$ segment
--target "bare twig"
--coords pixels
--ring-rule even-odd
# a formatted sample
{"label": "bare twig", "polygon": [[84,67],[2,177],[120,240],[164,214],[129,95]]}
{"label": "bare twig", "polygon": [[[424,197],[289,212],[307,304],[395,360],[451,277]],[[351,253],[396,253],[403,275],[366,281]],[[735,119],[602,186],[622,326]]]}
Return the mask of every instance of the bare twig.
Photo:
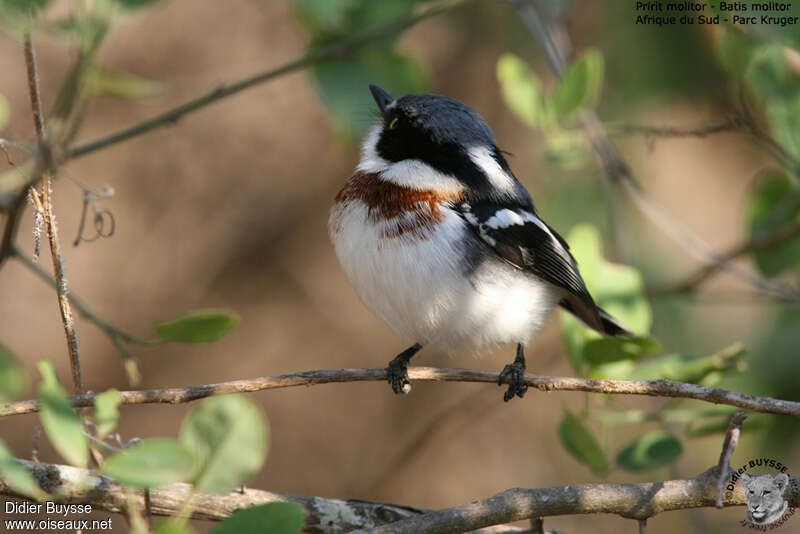
{"label": "bare twig", "polygon": [[306,68],[321,61],[343,56],[374,40],[403,30],[414,25],[423,20],[451,10],[462,5],[466,0],[445,0],[436,3],[418,5],[410,15],[395,19],[334,42],[327,46],[310,52],[281,66],[228,85],[219,87],[202,96],[184,103],[155,117],[97,140],[72,148],[68,153],[68,157],[76,158],[145,133],[155,128],[173,124],[185,115],[246,89],[269,81],[287,73]]}
{"label": "bare twig", "polygon": [[[255,505],[273,502],[295,502],[306,509],[306,525],[304,531],[325,534],[342,533],[358,528],[380,525],[423,514],[429,510],[408,506],[370,502],[366,501],[329,499],[320,497],[288,495],[247,488],[243,491],[236,491],[226,494],[196,494],[192,518],[218,521],[224,519],[237,510]],[[113,512],[123,513],[128,505],[128,499],[132,498],[137,509],[144,509],[144,496],[139,492],[132,492],[108,478],[93,471],[57,464],[41,464],[22,460],[44,490],[62,496],[63,502],[84,503]],[[154,515],[175,516],[184,504],[192,490],[192,485],[179,483],[150,490],[151,511]],[[523,530],[509,525],[482,529],[474,534],[518,534]],[[15,495],[13,491],[3,485],[0,480],[0,495]]]}
{"label": "bare twig", "polygon": [[[640,381],[605,379],[591,379],[525,374],[525,383],[542,391],[578,391],[609,394],[636,395],[694,399],[712,403],[730,405],[757,412],[768,413],[800,417],[800,402],[796,402],[757,396],[721,389],[661,379]],[[192,386],[158,389],[121,391],[122,404],[181,404],[223,393],[250,392],[291,387],[336,383],[371,381],[386,381],[386,368],[312,370],[279,375]],[[411,380],[443,382],[476,382],[497,384],[499,373],[492,371],[422,367],[411,367],[408,371]],[[39,410],[39,400],[23,400],[0,405],[0,417],[32,413]],[[96,394],[88,393],[69,397],[73,406],[83,407],[92,405]]]}
{"label": "bare twig", "polygon": [[13,253],[13,244],[18,227],[19,220],[22,214],[26,199],[24,194],[17,195],[8,211],[2,237],[2,241],[0,241],[0,269],[4,263]]}
{"label": "bare twig", "polygon": [[651,296],[661,296],[666,294],[683,293],[693,291],[715,273],[723,265],[733,260],[757,250],[770,250],[790,240],[800,236],[800,218],[794,223],[771,234],[755,236],[733,247],[719,256],[715,262],[704,265],[688,276],[682,281],[673,285],[656,289],[650,292]]}
{"label": "bare twig", "polygon": [[[76,309],[83,318],[91,322],[101,329],[115,344],[122,342],[130,343],[145,347],[149,347],[153,344],[120,329],[101,318],[94,312],[78,297],[72,291],[67,295],[70,302]],[[57,281],[46,271],[39,265],[19,250],[16,246],[12,246],[12,254],[34,273],[53,287],[57,287]],[[127,350],[122,353],[126,357],[134,357]]]}
{"label": "bare twig", "polygon": [[[66,337],[74,390],[78,393],[84,392],[81,374],[78,341],[69,301],[67,283],[65,276],[57,225],[52,200],[52,178],[49,164],[42,174],[42,188],[41,199],[44,211],[44,217],[48,235],[55,276],[59,308]],[[36,134],[40,144],[44,142],[45,135],[38,76],[34,49],[30,32],[25,32],[24,37],[24,48],[27,70],[29,91]]]}
{"label": "bare twig", "polygon": [[[613,183],[620,184],[641,211],[668,236],[704,265],[714,265],[718,269],[740,279],[757,290],[781,301],[796,301],[798,296],[795,291],[787,292],[786,288],[777,284],[773,284],[754,273],[725,261],[703,240],[689,228],[670,214],[639,184],[611,141],[602,123],[595,112],[590,110],[583,114],[581,123],[603,167],[608,180]],[[561,42],[567,40],[567,32],[560,27],[560,22],[539,15],[539,10],[530,2],[525,0],[514,0],[514,4],[525,24],[544,52],[553,72],[560,77],[567,71],[567,58],[557,40],[552,37],[555,32],[562,37]]]}
{"label": "bare twig", "polygon": [[646,137],[663,138],[670,138],[693,137],[703,138],[714,134],[726,132],[732,132],[741,129],[744,119],[737,115],[731,115],[727,120],[720,122],[692,128],[682,128],[667,126],[657,126],[610,122],[606,122],[605,125],[610,135],[635,135],[640,134]]}
{"label": "bare twig", "polygon": [[641,134],[648,138],[670,138],[693,137],[703,138],[715,134],[729,132],[740,132],[747,135],[758,144],[765,148],[778,164],[790,172],[796,175],[800,172],[800,163],[795,159],[774,139],[760,128],[746,111],[742,114],[731,114],[726,121],[693,128],[660,127],[645,125],[618,123],[604,123],[607,129],[611,135],[630,135]]}
{"label": "bare twig", "polygon": [[737,412],[731,417],[722,448],[717,468],[718,475],[717,488],[717,497],[715,505],[718,509],[723,507],[723,497],[726,480],[730,472],[730,461],[738,442],[742,427],[743,421],[747,418],[747,414],[743,412]]}

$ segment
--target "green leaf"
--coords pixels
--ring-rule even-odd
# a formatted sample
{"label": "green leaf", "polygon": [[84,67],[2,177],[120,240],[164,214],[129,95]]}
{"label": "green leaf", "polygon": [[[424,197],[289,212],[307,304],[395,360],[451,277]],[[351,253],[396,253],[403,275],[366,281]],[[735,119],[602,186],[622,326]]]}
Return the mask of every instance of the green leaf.
{"label": "green leaf", "polygon": [[45,8],[50,4],[52,0],[0,0],[0,20],[5,25],[17,28],[22,28],[27,24],[31,16],[36,16],[40,10]]}
{"label": "green leaf", "polygon": [[578,417],[566,410],[563,418],[559,425],[559,436],[564,446],[568,452],[591,470],[598,477],[604,478],[608,471],[608,464],[604,453],[590,428]]}
{"label": "green leaf", "polygon": [[660,352],[662,348],[660,344],[652,338],[645,337],[632,339],[619,337],[615,338],[608,338],[594,339],[587,341],[583,349],[583,358],[590,365],[596,365],[605,364],[622,360],[636,360],[644,356]]}
{"label": "green leaf", "polygon": [[18,10],[25,13],[38,10],[48,6],[52,0],[0,0],[0,5],[6,8]]}
{"label": "green leaf", "polygon": [[637,439],[621,450],[616,457],[616,463],[622,468],[629,471],[641,471],[656,468],[670,463],[679,457],[683,451],[681,443],[674,435],[660,431],[654,431],[646,434]]}
{"label": "green leaf", "polygon": [[194,534],[196,531],[186,524],[177,519],[169,519],[159,523],[152,532],[152,534]]}
{"label": "green leaf", "polygon": [[335,120],[341,132],[350,138],[358,138],[370,126],[377,110],[368,90],[368,84],[375,83],[381,86],[394,96],[421,92],[425,87],[427,77],[418,62],[414,59],[390,50],[372,49],[362,51],[356,56],[338,60],[319,63],[310,70],[323,102]]}
{"label": "green leaf", "polygon": [[0,95],[0,131],[5,127],[8,121],[9,115],[9,108],[7,99],[2,95]]}
{"label": "green leaf", "polygon": [[[580,224],[575,226],[567,236],[571,251],[577,262],[587,287],[598,305],[634,332],[642,336],[648,335],[652,320],[652,311],[644,293],[644,283],[641,274],[630,266],[611,263],[604,259],[601,252],[601,244],[598,232],[594,226],[586,224]],[[562,311],[562,330],[570,361],[577,372],[581,373],[586,363],[584,349],[588,341],[601,339],[600,335],[586,327],[570,314]]]}
{"label": "green leaf", "polygon": [[124,8],[130,10],[140,9],[141,8],[146,7],[159,1],[160,0],[115,0]]}
{"label": "green leaf", "polygon": [[570,131],[557,128],[546,128],[544,142],[545,140],[544,156],[547,161],[568,170],[575,170],[584,167],[590,159],[592,152],[592,148],[586,136],[577,131]]}
{"label": "green leaf", "polygon": [[40,411],[40,418],[45,431],[50,441],[61,456],[74,466],[85,467],[88,462],[88,443],[80,420],[58,380],[52,363],[46,360],[42,360],[37,363],[42,379],[39,391],[41,404]]}
{"label": "green leaf", "polygon": [[212,530],[210,534],[238,534],[242,533],[255,534],[300,534],[305,524],[305,511],[303,507],[295,503],[281,502],[263,504],[236,511]]}
{"label": "green leaf", "polygon": [[128,73],[110,70],[96,67],[86,82],[93,96],[115,98],[131,100],[151,98],[160,95],[163,89],[159,82],[141,77]]}
{"label": "green leaf", "polygon": [[[361,0],[293,0],[298,17],[310,34],[314,36],[315,44],[325,44],[337,38],[349,35],[394,19],[409,15],[411,8],[419,0],[394,0],[390,2],[365,2]],[[397,34],[390,34],[373,41],[371,45],[381,47],[388,46],[397,39]]]}
{"label": "green leaf", "polygon": [[123,484],[139,487],[155,487],[188,480],[194,470],[196,459],[189,449],[174,439],[156,438],[142,441],[118,452],[108,458],[103,465],[102,472],[110,476]]}
{"label": "green leaf", "polygon": [[564,120],[596,104],[602,87],[604,64],[602,53],[595,49],[587,49],[569,68],[555,89],[549,100],[551,106],[557,120]]}
{"label": "green leaf", "polygon": [[330,30],[343,30],[347,27],[349,11],[359,5],[359,0],[294,0],[295,5],[306,25],[311,27],[311,29],[320,28],[326,28]]}
{"label": "green leaf", "polygon": [[716,374],[725,372],[730,373],[743,371],[745,367],[743,356],[747,350],[740,344],[735,344],[714,354],[702,357],[680,354],[668,354],[649,359],[636,366],[630,365],[627,367],[620,365],[626,362],[618,362],[595,367],[590,376],[594,378],[609,378],[643,380],[665,379],[682,382],[693,383],[704,383],[710,377]]}
{"label": "green leaf", "polygon": [[723,67],[734,76],[741,77],[746,73],[753,54],[753,44],[745,32],[739,31],[730,27],[722,25],[720,29],[721,34],[717,44],[718,53]]}
{"label": "green leaf", "polygon": [[515,114],[519,118],[530,126],[536,128],[540,126],[546,119],[546,114],[543,91],[541,82],[536,74],[528,68],[524,61],[514,54],[506,53],[501,56],[497,63],[497,76],[505,103]]}
{"label": "green leaf", "polygon": [[97,438],[101,440],[116,429],[119,419],[118,407],[122,402],[122,395],[115,389],[111,389],[95,397],[94,403],[94,421],[96,425]]}
{"label": "green leaf", "polygon": [[[726,433],[731,418],[731,414],[723,414],[718,416],[695,419],[687,423],[685,430],[686,435],[691,438],[702,437],[714,434]],[[742,426],[742,432],[748,432],[759,431],[769,424],[769,416],[765,414],[751,414],[747,420],[747,424]]]}
{"label": "green leaf", "polygon": [[15,458],[2,440],[0,440],[0,482],[9,487],[16,492],[27,496],[35,500],[43,501],[50,496],[40,488],[37,482],[27,468]]}
{"label": "green leaf", "polygon": [[759,46],[753,54],[747,73],[747,79],[760,97],[764,99],[774,99],[781,101],[792,95],[800,85],[800,77],[797,76],[789,62],[784,47],[776,42]]}
{"label": "green leaf", "polygon": [[7,402],[18,398],[27,390],[28,384],[28,378],[23,368],[8,348],[0,344],[0,403]]}
{"label": "green leaf", "polygon": [[688,437],[700,437],[708,435],[726,432],[729,424],[730,417],[718,417],[714,419],[697,420],[691,421],[686,425],[685,432]]}
{"label": "green leaf", "polygon": [[[795,189],[794,182],[781,170],[772,170],[761,173],[750,197],[747,218],[751,239],[775,234],[795,222],[800,212],[800,195]],[[800,262],[800,235],[773,247],[761,248],[754,251],[752,257],[758,269],[766,276],[774,276]]]}
{"label": "green leaf", "polygon": [[221,395],[204,400],[189,413],[182,424],[179,439],[188,449],[194,452],[200,463],[193,477],[196,491],[204,492],[225,493],[247,480],[262,467],[267,454],[269,431],[267,421],[258,408],[242,395]]}
{"label": "green leaf", "polygon": [[229,311],[216,309],[203,309],[190,312],[170,321],[159,323],[154,329],[160,341],[168,341],[186,343],[200,343],[213,342],[222,338],[235,327],[239,320],[239,315]]}

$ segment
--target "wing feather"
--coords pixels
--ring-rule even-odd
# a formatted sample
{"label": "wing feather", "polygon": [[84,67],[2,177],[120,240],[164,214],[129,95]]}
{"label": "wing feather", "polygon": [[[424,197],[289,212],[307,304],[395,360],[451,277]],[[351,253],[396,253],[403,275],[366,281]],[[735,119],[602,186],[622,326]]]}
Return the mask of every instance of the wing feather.
{"label": "wing feather", "polygon": [[463,203],[457,208],[476,233],[498,256],[518,268],[532,273],[557,287],[566,290],[566,295],[559,305],[573,314],[588,326],[607,335],[631,335],[621,324],[611,318],[594,303],[579,272],[577,264],[565,240],[537,216],[534,211],[520,207],[504,207],[489,203],[474,205]]}

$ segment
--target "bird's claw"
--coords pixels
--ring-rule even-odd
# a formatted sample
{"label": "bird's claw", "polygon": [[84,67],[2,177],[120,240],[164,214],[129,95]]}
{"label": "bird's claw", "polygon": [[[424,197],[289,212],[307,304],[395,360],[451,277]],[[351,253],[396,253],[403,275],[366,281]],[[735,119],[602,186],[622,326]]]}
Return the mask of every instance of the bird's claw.
{"label": "bird's claw", "polygon": [[498,385],[502,385],[510,376],[509,386],[503,397],[506,403],[516,396],[523,398],[528,388],[524,380],[525,366],[520,361],[516,361],[511,364],[506,365],[503,370],[499,375],[498,381]]}
{"label": "bird's claw", "polygon": [[407,366],[407,362],[401,359],[395,359],[390,361],[387,370],[387,380],[395,394],[408,394],[411,390],[411,384],[408,377]]}

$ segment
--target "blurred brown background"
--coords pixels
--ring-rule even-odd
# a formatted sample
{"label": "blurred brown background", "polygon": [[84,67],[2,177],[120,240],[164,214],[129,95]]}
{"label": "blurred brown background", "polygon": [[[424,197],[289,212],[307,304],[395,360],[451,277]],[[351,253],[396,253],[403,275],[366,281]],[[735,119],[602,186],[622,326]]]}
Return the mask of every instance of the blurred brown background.
{"label": "blurred brown background", "polygon": [[[296,72],[224,100],[154,132],[70,162],[56,184],[55,199],[70,288],[109,322],[147,337],[154,323],[202,306],[234,309],[243,319],[231,335],[215,344],[134,349],[140,360],[144,388],[198,384],[309,369],[382,366],[407,345],[363,307],[338,265],[325,228],[332,198],[358,161],[358,146],[340,135],[305,72]],[[272,438],[266,468],[248,485],[277,492],[373,500],[436,508],[483,498],[510,487],[540,487],[597,481],[558,444],[556,428],[564,407],[581,409],[583,394],[530,392],[525,399],[504,404],[500,387],[464,384],[415,384],[411,396],[397,397],[382,382],[284,389],[250,395],[270,419]],[[309,39],[286,1],[232,0],[226,3],[173,0],[119,19],[102,50],[102,64],[163,82],[163,97],[137,102],[102,100],[93,103],[79,139],[88,140],[145,119],[215,87],[281,64],[306,52]],[[581,219],[567,209],[596,201],[581,197],[581,184],[602,189],[600,170],[565,172],[541,159],[538,135],[516,119],[503,104],[495,76],[495,62],[511,40],[526,38],[518,27],[508,36],[509,6],[485,2],[455,16],[426,20],[402,36],[400,49],[420,59],[430,77],[430,90],[463,100],[486,117],[502,147],[512,153],[511,166],[562,234]],[[716,247],[725,250],[742,238],[742,206],[753,174],[765,164],[765,156],[744,136],[729,134],[709,138],[660,141],[653,146],[636,137],[619,141],[620,150],[649,189],[668,210]],[[577,46],[598,45],[607,54],[606,116],[638,122],[693,126],[724,116],[727,103],[712,81],[692,80],[692,71],[674,73],[680,82],[669,96],[654,94],[629,107],[614,100],[623,58],[615,55],[615,32],[630,28],[630,20],[617,18],[618,27],[594,28],[599,6],[578,1],[568,24]],[[66,352],[54,291],[14,260],[0,272],[0,339],[22,359],[33,378],[37,359],[52,358],[64,383],[69,381]],[[680,302],[656,310],[656,328],[669,348],[709,351],[738,340],[754,345],[781,308],[758,299],[726,303]],[[616,244],[654,280],[677,280],[695,264],[623,202],[620,206],[625,243]],[[6,130],[24,142],[33,138],[21,44],[11,35],[0,35],[0,91],[10,102],[11,122]],[[93,324],[77,319],[84,378],[89,389],[128,388],[118,352]],[[72,248],[79,222],[81,191],[68,174],[97,187],[108,183],[117,193],[102,204],[116,216],[115,236]],[[648,522],[650,533],[735,531],[744,508],[666,513]],[[122,407],[122,437],[174,436],[189,405]],[[640,474],[612,471],[610,481],[638,481],[693,476],[717,461],[721,437],[693,440],[676,466]],[[556,314],[528,351],[530,370],[555,375],[570,375]],[[42,36],[36,41],[45,107],[49,108],[71,59],[61,42]],[[566,532],[635,532],[636,524],[615,516],[547,518],[545,527]],[[420,365],[500,369],[512,359],[513,347],[501,347],[478,359],[449,357],[426,350],[416,360]],[[29,457],[37,417],[19,416],[0,420],[0,435],[20,457]],[[736,464],[764,451],[758,436],[745,434],[733,460]],[[32,251],[30,212],[24,217],[18,241],[27,252]],[[658,407],[657,399],[618,399],[619,406]],[[545,60],[531,51],[532,66],[551,83]],[[373,102],[363,86],[364,122],[371,121]],[[721,277],[709,287],[721,291],[737,285]],[[800,455],[781,452],[788,465],[800,466]],[[43,439],[42,460],[59,460]],[[51,268],[45,242],[41,263]]]}

